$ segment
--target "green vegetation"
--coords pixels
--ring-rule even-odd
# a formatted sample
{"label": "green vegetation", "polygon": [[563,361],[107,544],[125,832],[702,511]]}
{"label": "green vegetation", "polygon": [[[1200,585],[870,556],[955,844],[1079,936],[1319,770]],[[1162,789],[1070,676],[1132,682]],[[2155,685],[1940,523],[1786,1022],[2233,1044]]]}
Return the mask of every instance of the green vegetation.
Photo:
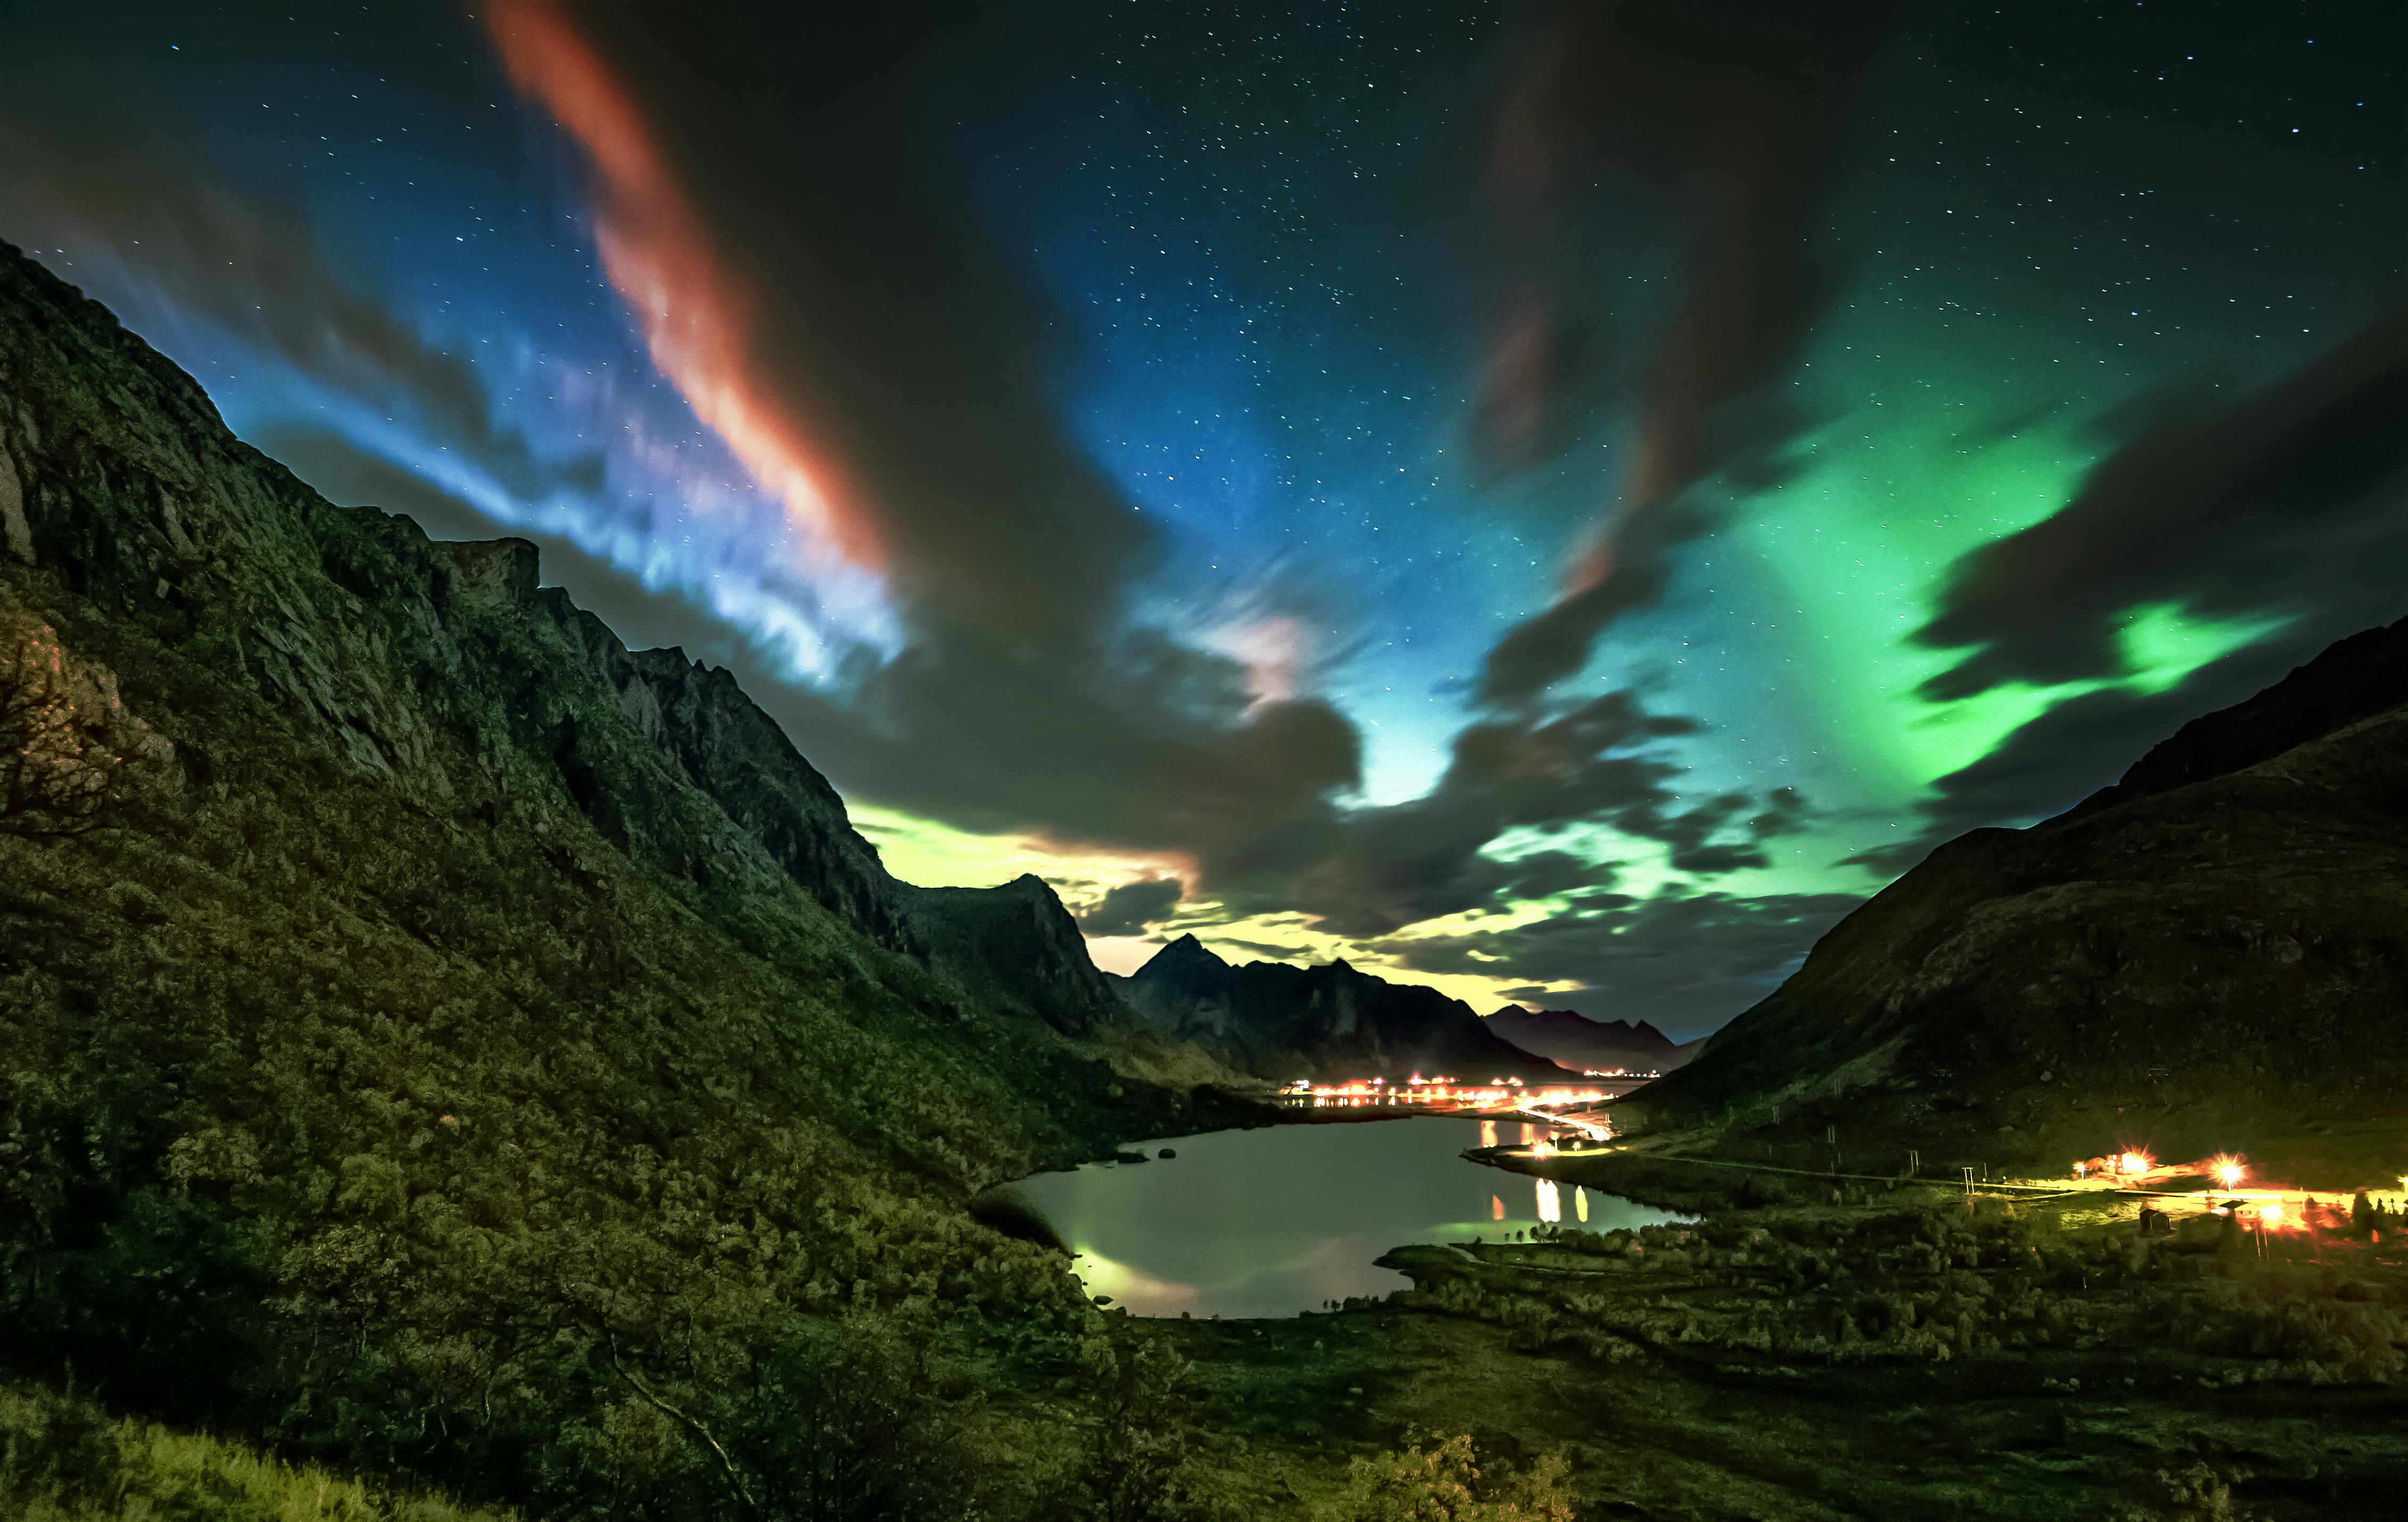
{"label": "green vegetation", "polygon": [[1526,1518],[1533,1522],[1570,1522],[1574,1515],[1565,1479],[1566,1462],[1559,1454],[1543,1457],[1526,1472],[1514,1472],[1510,1466],[1483,1466],[1473,1438],[1468,1434],[1448,1438],[1417,1435],[1403,1452],[1354,1460],[1343,1497],[1328,1515],[1334,1522],[1498,1522]]}
{"label": "green vegetation", "polygon": [[[1650,1515],[1694,1517],[1957,1515],[2002,1518],[2392,1515],[2408,1472],[2408,1246],[2373,1216],[2360,1226],[2334,1208],[2265,1243],[2209,1214],[2144,1234],[2132,1207],[2093,1196],[2013,1201],[1914,1185],[1820,1187],[1659,1161],[1588,1157],[1531,1165],[1598,1186],[1651,1179],[1659,1203],[1703,1211],[1696,1223],[1606,1232],[1541,1227],[1526,1241],[1396,1250],[1382,1260],[1415,1282],[1389,1305],[1316,1320],[1356,1325],[1366,1356],[1345,1377],[1374,1395],[1380,1418],[1454,1427],[1476,1413],[1569,1453],[1584,1506],[1615,1502]],[[1401,1371],[1444,1357],[1459,1388],[1441,1393]],[[1740,1205],[1734,1197],[1761,1192],[1819,1196],[1814,1204]],[[1435,1340],[1412,1331],[1414,1312],[1437,1312],[1455,1328]],[[1550,1403],[1577,1404],[1586,1420],[1547,1419]],[[1697,1185],[1685,1198],[1668,1182],[1684,1175]]]}
{"label": "green vegetation", "polygon": [[[1096,1466],[1084,1354],[1102,1321],[1041,1231],[968,1201],[996,1182],[1244,1111],[1199,1085],[1219,1070],[1112,1013],[1066,913],[1042,889],[924,894],[889,879],[826,785],[727,679],[666,652],[636,656],[538,579],[529,546],[434,546],[407,521],[335,508],[229,435],[190,380],[13,251],[0,254],[0,380],[32,540],[0,564],[0,1354],[26,1388],[95,1390],[108,1410],[401,1490],[435,1489],[541,1516],[813,1518],[1057,1515]],[[134,1477],[124,1505],[172,1514],[170,1490]]]}
{"label": "green vegetation", "polygon": [[16,1522],[110,1522],[137,1517],[170,1522],[508,1522],[509,1514],[460,1506],[433,1498],[376,1491],[309,1467],[294,1467],[234,1443],[166,1430],[150,1423],[109,1419],[86,1401],[20,1386],[0,1386],[0,1504]]}
{"label": "green vegetation", "polygon": [[2387,1385],[2408,1366],[2408,1272],[2368,1242],[2334,1240],[2329,1263],[2259,1262],[2247,1239],[2216,1217],[2196,1217],[2175,1235],[2141,1236],[2133,1223],[2069,1225],[2064,1209],[1911,1188],[1857,1209],[1767,1212],[1604,1234],[1541,1227],[1527,1244],[1400,1250],[1391,1256],[1436,1308],[1498,1321],[1518,1347],[1570,1348],[1604,1359],[1690,1350],[1762,1365],[1967,1358],[2014,1351],[2100,1350],[2196,1359],[2218,1380]]}
{"label": "green vegetation", "polygon": [[[959,1515],[952,1490],[1014,1480],[966,1439],[986,1390],[1053,1377],[1095,1316],[1055,1253],[973,1220],[963,1206],[975,1182],[1028,1171],[1078,1146],[1079,1097],[1110,1078],[1105,1054],[1024,1041],[1001,1052],[974,1021],[928,1022],[929,976],[841,935],[810,900],[672,892],[580,830],[574,811],[492,803],[436,811],[313,751],[254,703],[174,717],[187,785],[123,799],[106,826],[63,843],[0,832],[0,910],[12,928],[0,960],[0,1302],[16,1367],[53,1377],[72,1366],[129,1409],[242,1432],[357,1472],[405,1475],[551,1513],[658,1515]],[[204,690],[165,652],[123,645],[109,653],[136,689]],[[1055,1114],[1017,1097],[1038,1071],[1082,1064]],[[914,1370],[906,1386],[849,1379],[841,1407],[803,1370]]]}

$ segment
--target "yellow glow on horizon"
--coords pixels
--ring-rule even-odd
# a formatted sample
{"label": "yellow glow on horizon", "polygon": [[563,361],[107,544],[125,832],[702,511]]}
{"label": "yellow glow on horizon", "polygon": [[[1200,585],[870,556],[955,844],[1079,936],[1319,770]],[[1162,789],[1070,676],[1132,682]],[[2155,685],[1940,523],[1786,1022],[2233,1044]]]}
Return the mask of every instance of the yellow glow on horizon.
{"label": "yellow glow on horizon", "polygon": [[[978,833],[882,806],[847,804],[853,826],[876,846],[890,873],[919,886],[994,886],[1029,873],[1046,880],[1076,913],[1114,886],[1169,876],[1194,887],[1196,864],[1182,856],[1065,845],[1027,832]],[[1090,955],[1099,968],[1125,975],[1136,970],[1169,940],[1192,931],[1208,949],[1233,964],[1262,960],[1314,964],[1342,959],[1363,971],[1398,983],[1430,987],[1484,1015],[1510,1001],[1504,990],[1538,984],[1552,991],[1577,984],[1531,978],[1501,964],[1497,975],[1424,972],[1403,967],[1394,955],[1319,928],[1302,913],[1259,914],[1224,920],[1219,903],[1187,902],[1150,937],[1088,938]],[[1415,924],[1387,938],[1395,943],[1515,928],[1561,912],[1559,901],[1518,901],[1498,913],[1456,913]]]}
{"label": "yellow glow on horizon", "polygon": [[918,886],[993,886],[1028,873],[1043,877],[1068,898],[1102,892],[1121,883],[1167,876],[1193,882],[1194,863],[1177,854],[1113,851],[1057,843],[1029,832],[971,832],[895,809],[847,803],[853,826],[878,848],[882,861],[895,876]]}
{"label": "yellow glow on horizon", "polygon": [[[1539,979],[1501,963],[1498,974],[1429,972],[1404,967],[1394,954],[1319,928],[1300,913],[1254,915],[1221,924],[1174,920],[1160,929],[1166,940],[1187,932],[1232,965],[1261,960],[1318,964],[1342,959],[1360,970],[1394,983],[1425,986],[1464,1002],[1483,1016],[1511,1001],[1505,990],[1539,985],[1552,992],[1579,986],[1568,981]],[[1424,921],[1383,938],[1393,944],[1428,939],[1478,935],[1521,926],[1561,912],[1554,901],[1513,902],[1501,912],[1486,914],[1464,912]],[[1183,906],[1201,919],[1219,906],[1207,904]]]}

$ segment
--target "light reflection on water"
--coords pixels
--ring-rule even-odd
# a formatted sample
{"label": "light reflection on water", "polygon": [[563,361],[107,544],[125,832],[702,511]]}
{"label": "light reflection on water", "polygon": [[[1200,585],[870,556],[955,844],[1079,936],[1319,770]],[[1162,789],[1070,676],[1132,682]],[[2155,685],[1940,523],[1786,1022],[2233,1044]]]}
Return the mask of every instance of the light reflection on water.
{"label": "light reflection on water", "polygon": [[[1418,1116],[1373,1122],[1281,1126],[1175,1139],[1176,1159],[1135,1165],[1096,1164],[1024,1181],[1026,1194],[1081,1256],[1075,1263],[1089,1289],[1141,1315],[1285,1316],[1350,1296],[1383,1295],[1406,1286],[1404,1276],[1373,1266],[1372,1259],[1400,1243],[1501,1238],[1563,1217],[1559,1185],[1465,1162],[1462,1150],[1494,1142],[1495,1122],[1458,1117]],[[1662,1223],[1676,1217],[1615,1197],[1573,1190],[1575,1214],[1592,1231]]]}

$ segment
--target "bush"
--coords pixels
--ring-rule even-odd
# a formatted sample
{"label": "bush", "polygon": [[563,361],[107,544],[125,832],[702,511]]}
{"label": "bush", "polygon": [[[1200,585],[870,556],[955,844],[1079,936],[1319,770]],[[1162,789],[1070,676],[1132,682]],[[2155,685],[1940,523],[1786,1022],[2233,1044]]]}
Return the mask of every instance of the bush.
{"label": "bush", "polygon": [[1106,1319],[1082,1345],[1081,1362],[1092,1413],[1093,1428],[1070,1483],[1070,1515],[1096,1522],[1190,1522],[1211,1515],[1217,1509],[1192,1450],[1192,1367],[1175,1347],[1161,1339],[1141,1335],[1117,1317]]}
{"label": "bush", "polygon": [[729,1451],[722,1456],[707,1433],[695,1432],[752,1514],[769,1522],[949,1522],[968,1513],[965,1499],[978,1479],[957,1421],[937,1396],[942,1384],[927,1337],[907,1338],[885,1317],[857,1314],[781,1344],[760,1358],[750,1388],[742,1393]]}
{"label": "bush", "polygon": [[1345,1491],[1326,1515],[1329,1522],[1571,1522],[1574,1515],[1568,1480],[1568,1460],[1560,1454],[1544,1455],[1524,1471],[1493,1462],[1484,1466],[1471,1435],[1408,1434],[1408,1448],[1371,1459],[1354,1459]]}

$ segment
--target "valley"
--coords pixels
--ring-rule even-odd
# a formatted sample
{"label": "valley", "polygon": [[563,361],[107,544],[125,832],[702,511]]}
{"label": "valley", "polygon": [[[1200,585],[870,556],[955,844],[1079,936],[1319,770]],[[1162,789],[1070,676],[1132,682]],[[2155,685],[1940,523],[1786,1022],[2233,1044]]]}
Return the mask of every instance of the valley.
{"label": "valley", "polygon": [[[1333,964],[1233,963],[1179,936],[1127,979],[1097,970],[1075,919],[1042,879],[932,889],[897,879],[795,741],[725,672],[674,650],[634,652],[544,578],[531,544],[431,540],[408,517],[334,506],[227,430],[199,385],[34,260],[0,250],[0,442],[19,541],[0,570],[18,751],[44,766],[0,835],[0,1312],[7,1320],[0,1495],[27,1515],[93,1516],[137,1493],[261,1517],[313,1486],[359,1516],[1369,1518],[1433,1475],[1485,1466],[1478,1503],[1533,1517],[2384,1517],[2401,1503],[2408,1282],[2398,1209],[2400,913],[2408,623],[2349,639],[2257,697],[2183,727],[2103,794],[2028,829],[1964,835],[1842,921],[1773,994],[1694,1049],[1639,1025],[1522,1010],[1553,1059],[1454,998]],[[2246,1158],[2247,1182],[2122,1166],[2126,1158]]]}

